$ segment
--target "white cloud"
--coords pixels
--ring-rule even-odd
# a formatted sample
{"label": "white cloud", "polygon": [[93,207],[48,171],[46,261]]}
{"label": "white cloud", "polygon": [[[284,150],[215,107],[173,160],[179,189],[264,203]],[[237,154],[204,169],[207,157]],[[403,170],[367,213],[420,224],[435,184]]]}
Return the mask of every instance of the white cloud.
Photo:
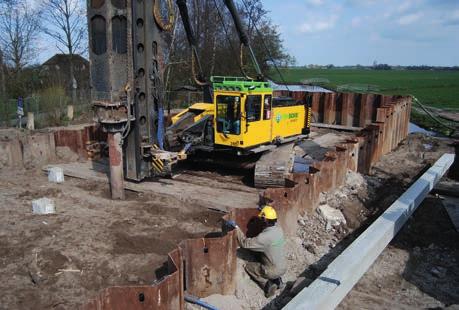
{"label": "white cloud", "polygon": [[412,24],[413,23],[420,19],[424,14],[421,12],[417,12],[419,13],[414,13],[401,16],[398,20],[398,24],[403,26]]}
{"label": "white cloud", "polygon": [[355,7],[359,7],[361,8],[363,6],[367,7],[371,6],[380,2],[382,0],[346,0],[344,3],[345,5],[349,5]]}
{"label": "white cloud", "polygon": [[335,24],[338,19],[338,15],[333,15],[329,17],[321,19],[314,20],[301,24],[299,30],[302,33],[309,33],[320,32],[328,30],[334,28]]}
{"label": "white cloud", "polygon": [[323,0],[308,0],[306,1],[309,5],[318,6],[323,5],[325,1]]}
{"label": "white cloud", "polygon": [[408,11],[412,6],[412,2],[409,0],[405,1],[404,1],[396,8],[396,12],[402,14]]}

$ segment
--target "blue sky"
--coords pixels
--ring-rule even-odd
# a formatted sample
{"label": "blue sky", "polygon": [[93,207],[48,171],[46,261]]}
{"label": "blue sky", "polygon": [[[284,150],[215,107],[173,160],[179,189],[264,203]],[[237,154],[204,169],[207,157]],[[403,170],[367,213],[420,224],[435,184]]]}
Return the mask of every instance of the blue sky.
{"label": "blue sky", "polygon": [[285,45],[291,55],[295,56],[298,65],[314,64],[354,65],[352,64],[370,65],[374,61],[396,65],[459,65],[459,0],[281,0],[263,0],[264,7],[270,11],[270,17],[279,27]]}

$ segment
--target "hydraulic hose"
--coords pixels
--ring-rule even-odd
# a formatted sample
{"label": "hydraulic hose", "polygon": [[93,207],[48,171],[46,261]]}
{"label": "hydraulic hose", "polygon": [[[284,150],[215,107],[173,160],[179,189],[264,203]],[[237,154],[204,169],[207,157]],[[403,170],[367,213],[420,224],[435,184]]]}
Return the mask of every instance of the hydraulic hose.
{"label": "hydraulic hose", "polygon": [[218,308],[207,303],[198,298],[198,297],[186,294],[185,295],[185,301],[198,305],[206,309],[211,310],[218,310]]}
{"label": "hydraulic hose", "polygon": [[450,136],[454,134],[457,129],[450,126],[439,120],[429,111],[428,110],[415,96],[411,95],[410,95],[413,99],[415,103],[417,103],[426,114],[433,120],[440,125],[452,131],[450,135]]}

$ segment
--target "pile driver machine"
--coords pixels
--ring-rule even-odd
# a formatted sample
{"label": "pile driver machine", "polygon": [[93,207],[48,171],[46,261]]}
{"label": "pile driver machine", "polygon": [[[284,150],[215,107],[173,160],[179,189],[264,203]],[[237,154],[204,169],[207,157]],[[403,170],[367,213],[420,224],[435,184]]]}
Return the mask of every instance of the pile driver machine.
{"label": "pile driver machine", "polygon": [[[112,199],[124,199],[123,178],[139,182],[146,178],[171,175],[174,164],[192,154],[208,154],[230,156],[233,161],[243,161],[248,158],[255,159],[255,185],[261,187],[283,185],[285,174],[291,171],[293,164],[293,141],[307,137],[310,128],[311,108],[304,102],[297,102],[290,98],[273,96],[273,89],[263,75],[235,6],[232,0],[223,0],[233,18],[241,43],[248,51],[257,74],[256,78],[216,76],[207,80],[203,75],[196,40],[189,18],[186,0],[176,0],[192,52],[192,64],[197,67],[196,83],[203,89],[204,102],[196,103],[173,117],[171,126],[166,126],[164,111],[164,33],[171,30],[175,22],[173,0],[165,0],[169,14],[165,18],[161,13],[162,4],[160,0],[88,0],[88,21],[89,27],[92,97],[96,118],[108,135]],[[276,153],[282,144],[287,144],[292,151]]]}

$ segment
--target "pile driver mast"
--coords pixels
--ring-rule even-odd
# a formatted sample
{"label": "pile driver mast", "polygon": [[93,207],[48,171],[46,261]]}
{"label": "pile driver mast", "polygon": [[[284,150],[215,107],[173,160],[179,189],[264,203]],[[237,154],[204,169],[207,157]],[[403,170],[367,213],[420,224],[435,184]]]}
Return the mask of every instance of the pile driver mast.
{"label": "pile driver mast", "polygon": [[160,0],[139,1],[135,0],[88,0],[89,52],[91,67],[91,92],[96,118],[108,135],[112,194],[112,198],[124,199],[123,178],[139,181],[152,176],[167,173],[173,163],[177,161],[179,154],[163,151],[164,131],[163,87],[164,63],[164,34],[173,27],[173,0],[167,0],[170,14],[168,19],[161,16]]}

